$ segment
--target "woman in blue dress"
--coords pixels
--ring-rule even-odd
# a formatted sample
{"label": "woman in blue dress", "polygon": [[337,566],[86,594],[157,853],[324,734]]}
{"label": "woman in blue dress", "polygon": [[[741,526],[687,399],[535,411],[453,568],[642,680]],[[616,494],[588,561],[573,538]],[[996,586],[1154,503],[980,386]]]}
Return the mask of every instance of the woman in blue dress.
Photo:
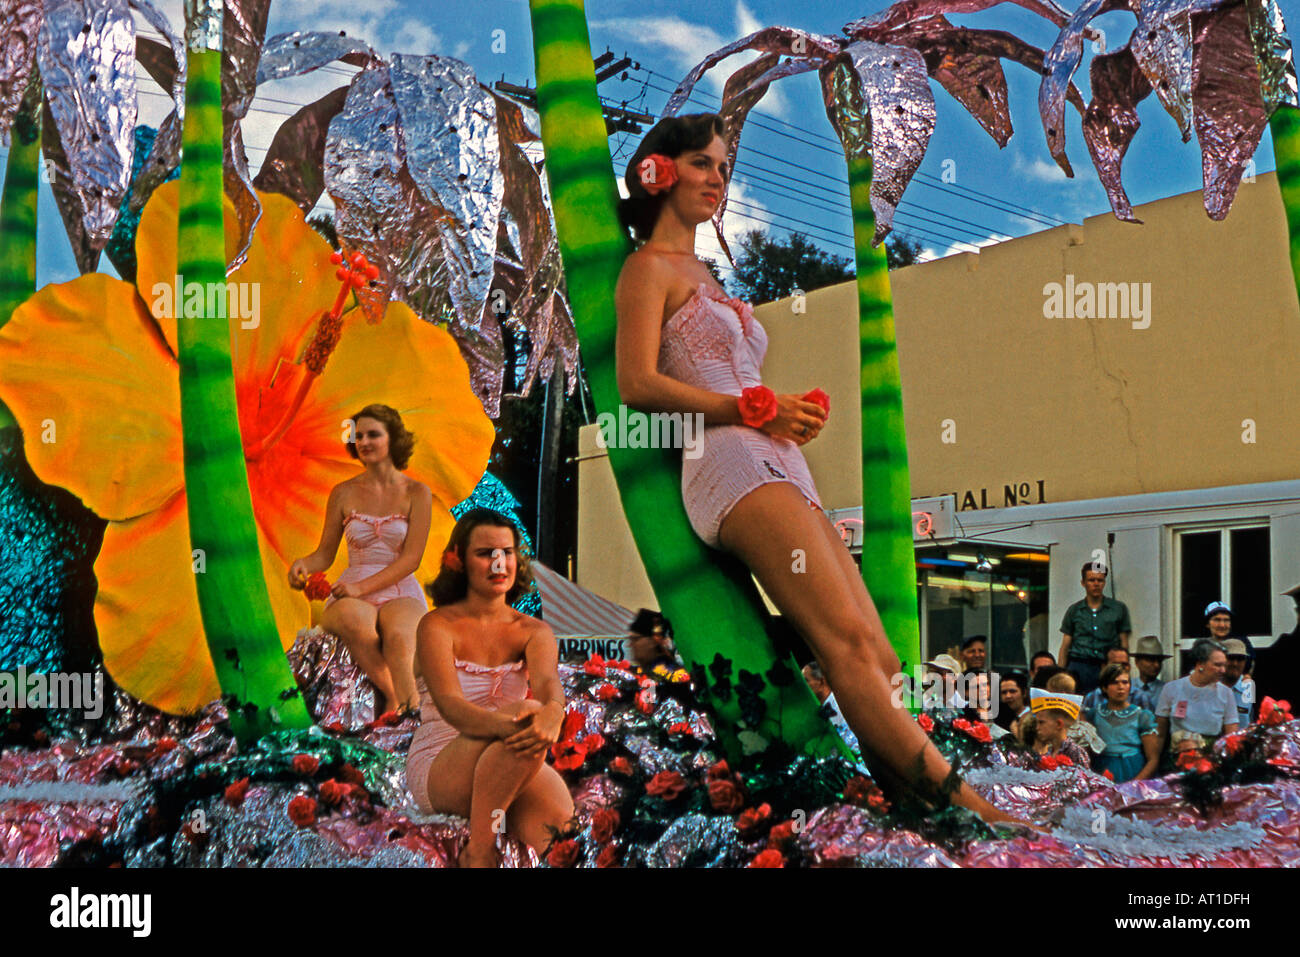
{"label": "woman in blue dress", "polygon": [[1155,717],[1151,711],[1129,702],[1131,680],[1127,667],[1120,664],[1110,664],[1103,669],[1099,686],[1103,695],[1102,703],[1087,712],[1087,719],[1091,722],[1106,745],[1104,751],[1093,760],[1093,769],[1101,773],[1109,770],[1117,783],[1136,779],[1144,780],[1153,776],[1157,770],[1160,746]]}

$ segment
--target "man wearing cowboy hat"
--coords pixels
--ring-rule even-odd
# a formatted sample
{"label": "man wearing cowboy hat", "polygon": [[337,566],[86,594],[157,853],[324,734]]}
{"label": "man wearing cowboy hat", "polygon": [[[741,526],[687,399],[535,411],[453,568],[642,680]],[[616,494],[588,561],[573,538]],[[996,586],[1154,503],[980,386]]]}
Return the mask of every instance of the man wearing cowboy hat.
{"label": "man wearing cowboy hat", "polygon": [[1255,676],[1260,701],[1265,695],[1276,699],[1294,701],[1300,696],[1300,583],[1281,593],[1294,601],[1297,618],[1297,625],[1290,633],[1284,633],[1268,648],[1257,650]]}
{"label": "man wearing cowboy hat", "polygon": [[956,676],[962,674],[962,666],[952,655],[940,654],[924,663],[927,669],[926,677],[923,681],[923,708],[967,708],[967,702],[956,689]]}
{"label": "man wearing cowboy hat", "polygon": [[1240,725],[1244,727],[1252,723],[1256,700],[1256,686],[1252,678],[1244,673],[1248,659],[1246,644],[1238,639],[1229,639],[1223,643],[1226,656],[1226,666],[1223,682],[1233,693],[1236,701]]}
{"label": "man wearing cowboy hat", "polygon": [[1153,703],[1158,703],[1160,694],[1166,684],[1160,677],[1164,661],[1172,656],[1164,652],[1159,638],[1154,635],[1147,635],[1138,639],[1132,656],[1138,673],[1138,678],[1133,684],[1133,691],[1144,691]]}

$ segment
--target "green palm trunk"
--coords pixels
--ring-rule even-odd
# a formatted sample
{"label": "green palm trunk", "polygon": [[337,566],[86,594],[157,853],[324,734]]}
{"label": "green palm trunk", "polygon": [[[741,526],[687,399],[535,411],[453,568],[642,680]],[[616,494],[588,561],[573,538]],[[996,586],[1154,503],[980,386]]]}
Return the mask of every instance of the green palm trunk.
{"label": "green palm trunk", "polygon": [[[3,190],[0,196],[0,296],[0,328],[6,324],[17,307],[35,292],[38,176],[41,150],[41,112],[42,86],[39,76],[34,71],[12,126]],[[17,424],[8,408],[0,401],[0,430]]]}
{"label": "green palm trunk", "polygon": [[[620,403],[614,353],[616,326],[614,291],[622,264],[631,249],[616,216],[617,193],[612,172],[606,129],[597,93],[587,25],[582,0],[530,0],[541,128],[552,200],[570,303],[597,411],[616,413]],[[742,671],[764,676],[777,663],[771,643],[764,638],[767,614],[745,567],[708,549],[692,531],[681,502],[678,455],[660,450],[610,448],[609,454],[627,520],[663,612],[673,620],[678,646],[688,664],[709,665],[717,654],[732,661],[731,681],[739,681]],[[785,655],[786,670],[776,669],[761,694],[765,712],[756,729],[765,739],[780,738],[794,748],[819,756],[843,751],[843,745],[818,712],[817,701],[797,674],[793,658]],[[733,690],[712,699],[722,742],[734,757],[742,748],[737,732],[744,729],[740,695]]]}
{"label": "green palm trunk", "polygon": [[[225,316],[204,315],[197,317],[177,316],[185,478],[192,546],[196,553],[196,585],[205,635],[223,694],[238,699],[231,708],[232,728],[245,742],[277,728],[309,726],[310,721],[300,696],[284,697],[297,689],[280,642],[265,585],[239,427],[229,324]],[[191,50],[189,58],[180,196],[178,259],[183,282],[225,283],[222,156],[221,50]]]}
{"label": "green palm trunk", "polygon": [[1275,157],[1276,173],[1287,218],[1289,241],[1289,258],[1296,283],[1298,296],[1300,296],[1300,111],[1290,106],[1282,106],[1270,117],[1270,127]]}
{"label": "green palm trunk", "polygon": [[862,573],[891,644],[905,668],[920,661],[916,574],[911,521],[911,495],[899,365],[885,247],[872,247],[876,221],[870,204],[872,165],[868,156],[848,156],[850,194],[854,225],[860,332],[863,498],[862,521]]}

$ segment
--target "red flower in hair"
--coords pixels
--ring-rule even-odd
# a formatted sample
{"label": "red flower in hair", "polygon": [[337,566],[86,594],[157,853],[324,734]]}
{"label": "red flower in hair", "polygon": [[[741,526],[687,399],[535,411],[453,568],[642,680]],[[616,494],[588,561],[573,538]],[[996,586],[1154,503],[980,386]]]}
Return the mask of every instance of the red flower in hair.
{"label": "red flower in hair", "polygon": [[1281,724],[1291,720],[1292,716],[1289,702],[1285,700],[1274,700],[1270,696],[1266,696],[1261,703],[1259,718],[1261,724],[1272,726]]}
{"label": "red flower in hair", "polygon": [[759,853],[747,866],[749,868],[783,868],[785,864],[785,858],[778,849],[768,848]]}
{"label": "red flower in hair", "polygon": [[692,735],[692,726],[687,722],[675,722],[668,727],[668,735]]}
{"label": "red flower in hair", "polygon": [[298,795],[289,802],[288,813],[292,821],[300,828],[308,827],[316,823],[315,813],[318,803],[312,798],[305,795]]}
{"label": "red flower in hair", "polygon": [[957,718],[952,722],[952,726],[954,729],[967,732],[971,730],[972,726],[971,722],[964,718]]}
{"label": "red flower in hair", "polygon": [[687,789],[687,784],[680,773],[672,771],[660,771],[646,784],[646,792],[652,796],[659,797],[665,801],[673,801]]}
{"label": "red flower in hair", "polygon": [[567,839],[554,845],[548,854],[546,860],[549,866],[556,868],[570,868],[576,865],[580,857],[580,849],[578,843],[572,839]]}
{"label": "red flower in hair", "polygon": [[605,844],[610,840],[620,825],[620,814],[612,808],[599,808],[593,815],[591,821],[591,832],[593,840],[600,844]]}
{"label": "red flower in hair", "polygon": [[679,177],[676,165],[672,158],[661,154],[649,154],[637,166],[639,181],[646,192],[653,196],[666,191],[678,182]]}

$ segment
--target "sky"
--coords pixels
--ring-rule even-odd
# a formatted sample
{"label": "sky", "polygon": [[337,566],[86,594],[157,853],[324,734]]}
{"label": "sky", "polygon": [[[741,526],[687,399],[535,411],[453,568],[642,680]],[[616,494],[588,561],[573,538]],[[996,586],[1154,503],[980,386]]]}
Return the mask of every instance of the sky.
{"label": "sky", "polygon": [[[931,82],[937,109],[937,125],[920,168],[899,209],[896,231],[923,243],[923,258],[935,258],[1110,211],[1082,139],[1078,114],[1069,108],[1066,148],[1076,175],[1069,180],[1050,157],[1037,107],[1038,75],[1004,60],[1015,133],[1003,150],[939,84]],[[844,156],[825,113],[815,72],[778,81],[751,114],[742,138],[725,230],[732,240],[748,228],[803,231],[831,255],[853,256]],[[605,101],[658,116],[677,81],[708,52],[767,25],[786,25],[835,36],[847,22],[884,10],[884,0],[655,0],[588,0],[586,6],[594,56],[606,50],[633,59],[635,67],[600,83]],[[295,30],[341,30],[367,41],[383,56],[395,52],[458,57],[469,64],[483,83],[535,84],[527,0],[273,0],[268,36]],[[1124,162],[1124,182],[1134,205],[1201,188],[1200,154],[1194,139],[1184,144],[1174,122],[1154,96],[1139,105],[1140,128]],[[347,83],[356,69],[341,63],[299,78],[264,84],[243,127],[254,176],[278,125],[299,107]],[[974,14],[948,16],[957,25],[1009,31],[1039,48],[1051,47],[1058,28],[1030,11],[1008,3]],[[45,187],[40,208],[38,283],[74,278],[76,269],[51,196]],[[686,112],[716,109],[726,76],[755,56],[744,52],[724,61],[704,77]],[[156,126],[170,109],[170,101],[141,70],[140,120]],[[1127,42],[1136,21],[1132,15],[1117,11],[1095,21],[1110,49]],[[620,133],[609,140],[620,173],[638,138]],[[708,226],[698,236],[698,251],[727,265]],[[1084,59],[1074,79],[1086,98],[1092,44],[1084,43]],[[1257,173],[1274,168],[1267,131],[1255,158]],[[1300,0],[1281,0],[1293,36],[1300,27]],[[182,0],[162,0],[156,4],[179,28]],[[317,209],[330,210],[327,196]]]}

